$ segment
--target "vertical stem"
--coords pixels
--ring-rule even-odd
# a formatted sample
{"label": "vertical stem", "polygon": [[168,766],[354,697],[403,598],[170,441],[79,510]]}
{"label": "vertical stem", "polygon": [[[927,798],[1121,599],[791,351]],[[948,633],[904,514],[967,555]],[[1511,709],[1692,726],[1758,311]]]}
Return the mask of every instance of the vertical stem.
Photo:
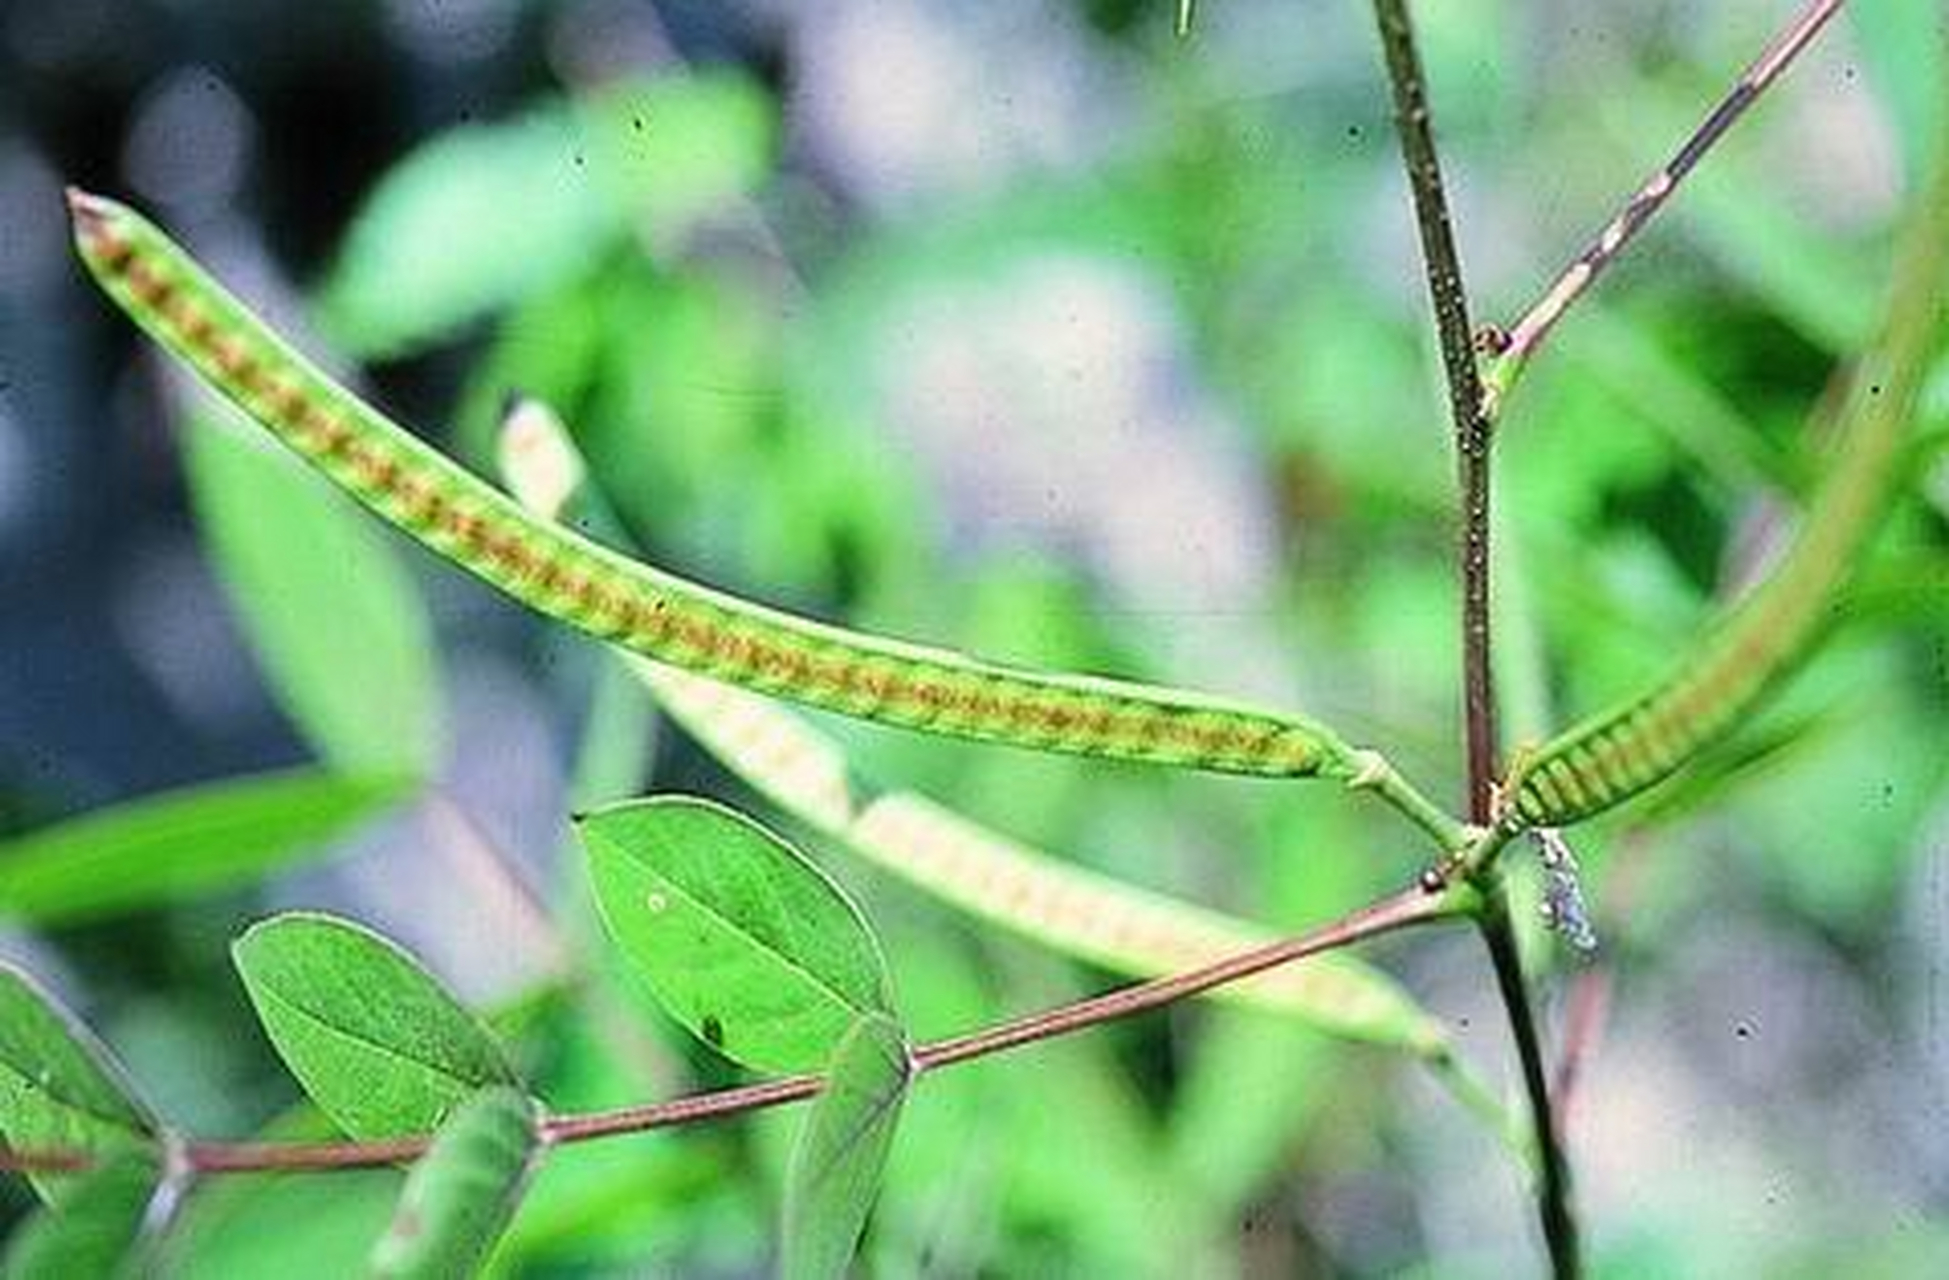
{"label": "vertical stem", "polygon": [[[1479,824],[1492,821],[1498,743],[1490,653],[1490,418],[1477,365],[1473,333],[1432,130],[1426,85],[1405,0],[1373,0],[1393,97],[1397,129],[1414,205],[1456,437],[1461,510],[1460,565],[1465,727],[1470,817]],[[1492,960],[1520,1060],[1541,1166],[1537,1209],[1557,1280],[1574,1280],[1580,1273],[1576,1224],[1570,1207],[1568,1167],[1558,1140],[1534,1013],[1528,997],[1502,879],[1492,871],[1478,925]]]}
{"label": "vertical stem", "polygon": [[1464,696],[1470,817],[1479,824],[1489,821],[1498,747],[1490,655],[1490,421],[1485,411],[1470,319],[1431,123],[1425,82],[1405,0],[1375,0],[1375,10],[1393,94],[1397,132],[1410,185],[1435,317],[1457,447],[1458,474],[1462,499],[1460,551]]}
{"label": "vertical stem", "polygon": [[1574,1280],[1581,1274],[1577,1226],[1570,1204],[1570,1173],[1556,1124],[1540,1042],[1508,910],[1507,886],[1499,871],[1491,871],[1494,880],[1485,896],[1486,908],[1478,926],[1490,953],[1503,1003],[1508,1013],[1532,1114],[1540,1167],[1538,1203],[1543,1233],[1556,1280]]}

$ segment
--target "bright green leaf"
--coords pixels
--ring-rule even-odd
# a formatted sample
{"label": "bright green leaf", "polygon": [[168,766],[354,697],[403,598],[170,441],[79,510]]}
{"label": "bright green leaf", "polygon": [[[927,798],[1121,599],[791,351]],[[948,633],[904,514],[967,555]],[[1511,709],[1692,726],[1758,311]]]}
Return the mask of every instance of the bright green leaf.
{"label": "bright green leaf", "polygon": [[411,784],[396,780],[339,777],[311,769],[230,780],[141,798],[87,814],[0,845],[0,914],[47,925],[180,900],[255,879],[318,849],[324,842],[400,798]]}
{"label": "bright green leaf", "polygon": [[209,400],[188,435],[187,464],[197,513],[210,554],[266,676],[283,706],[315,749],[344,773],[365,777],[426,776],[439,753],[438,671],[427,619],[413,584],[372,522],[289,456],[263,442],[254,430],[229,429],[234,412]]}
{"label": "bright green leaf", "polygon": [[470,1098],[455,1111],[409,1175],[391,1225],[374,1250],[369,1274],[389,1280],[462,1280],[473,1275],[510,1220],[521,1195],[538,1146],[534,1103],[515,1089],[494,1086]]}
{"label": "bright green leaf", "polygon": [[8,1280],[70,1280],[139,1274],[134,1263],[144,1219],[157,1185],[158,1173],[152,1157],[125,1153],[75,1177],[61,1203],[43,1208],[11,1237],[0,1270],[0,1276]]}
{"label": "bright green leaf", "polygon": [[612,936],[670,1014],[727,1057],[756,1069],[791,1073],[820,1067],[856,1018],[890,1009],[889,982],[879,945],[855,907],[829,878],[788,844],[752,820],[706,800],[671,796],[607,807],[580,824],[598,906]]}
{"label": "bright green leaf", "polygon": [[875,1198],[913,1070],[907,1042],[900,1026],[885,1015],[870,1015],[857,1022],[841,1042],[832,1060],[826,1086],[807,1118],[793,1153],[785,1193],[781,1275],[788,1280],[826,1280],[844,1275]]}
{"label": "bright green leaf", "polygon": [[412,958],[391,941],[350,922],[318,914],[292,912],[254,925],[233,945],[233,957],[264,1028],[285,1063],[319,1107],[353,1138],[368,1139],[431,1132],[462,1101],[486,1085],[515,1082],[512,1072],[492,1034]]}
{"label": "bright green leaf", "polygon": [[[26,973],[0,962],[0,1133],[11,1147],[28,1152],[106,1153],[149,1147],[159,1126],[135,1098],[122,1072],[105,1047]],[[31,1177],[44,1199],[59,1200],[73,1183],[70,1175],[35,1174]]]}

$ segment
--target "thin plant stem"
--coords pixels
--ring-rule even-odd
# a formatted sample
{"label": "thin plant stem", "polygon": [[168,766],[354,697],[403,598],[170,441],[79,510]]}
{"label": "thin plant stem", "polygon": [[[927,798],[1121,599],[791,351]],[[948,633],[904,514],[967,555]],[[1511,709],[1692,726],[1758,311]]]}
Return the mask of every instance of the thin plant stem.
{"label": "thin plant stem", "polygon": [[1459,487],[1462,494],[1460,565],[1462,584],[1463,695],[1467,745],[1468,810],[1473,823],[1490,822],[1497,753],[1497,735],[1490,653],[1490,421],[1486,413],[1467,301],[1433,133],[1426,84],[1405,0],[1375,0],[1374,6],[1393,95],[1396,127],[1415,211],[1456,438]]}
{"label": "thin plant stem", "polygon": [[1540,299],[1498,340],[1502,350],[1488,375],[1487,410],[1492,421],[1499,416],[1503,401],[1543,341],[1566,312],[1674,194],[1680,183],[1810,44],[1846,0],[1810,0],[1780,30],[1662,168],[1649,177],[1581,253],[1565,269]]}
{"label": "thin plant stem", "polygon": [[[1460,565],[1465,734],[1470,818],[1484,828],[1493,826],[1498,746],[1491,654],[1490,462],[1491,414],[1480,377],[1462,273],[1446,203],[1425,78],[1405,0],[1373,0],[1394,102],[1396,127],[1414,205],[1456,437],[1461,513]],[[1476,914],[1477,927],[1490,953],[1518,1052],[1536,1141],[1538,1213],[1555,1276],[1573,1280],[1580,1272],[1576,1225],[1569,1198],[1567,1162],[1557,1139],[1546,1071],[1501,880],[1484,860],[1483,909]]]}
{"label": "thin plant stem", "polygon": [[1556,1280],[1575,1280],[1581,1273],[1578,1226],[1571,1206],[1570,1171],[1550,1101],[1549,1080],[1508,905],[1506,882],[1500,874],[1492,872],[1486,895],[1486,909],[1477,917],[1478,929],[1488,947],[1503,1004],[1507,1011],[1527,1094],[1530,1099],[1538,1167],[1537,1198],[1543,1233]]}
{"label": "thin plant stem", "polygon": [[[1413,926],[1481,911],[1479,896],[1472,886],[1460,882],[1435,893],[1415,884],[1312,930],[1191,970],[1136,983],[1070,1004],[1016,1018],[985,1029],[916,1047],[911,1058],[917,1074],[955,1065],[1152,1011],[1310,956]],[[620,1109],[547,1117],[540,1128],[544,1143],[559,1145],[702,1122],[803,1101],[817,1095],[824,1088],[824,1077],[808,1073]],[[431,1145],[431,1135],[416,1134],[378,1140],[310,1143],[190,1142],[181,1147],[184,1167],[197,1174],[255,1171],[315,1171],[392,1165],[416,1159]],[[88,1167],[92,1157],[81,1151],[23,1151],[0,1148],[0,1169],[67,1172]]]}

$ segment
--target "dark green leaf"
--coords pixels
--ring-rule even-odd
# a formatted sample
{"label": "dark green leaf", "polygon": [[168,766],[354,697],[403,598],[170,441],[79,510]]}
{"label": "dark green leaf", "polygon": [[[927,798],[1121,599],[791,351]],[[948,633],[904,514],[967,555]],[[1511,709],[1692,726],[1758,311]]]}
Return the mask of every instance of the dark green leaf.
{"label": "dark green leaf", "polygon": [[60,1203],[41,1210],[10,1239],[0,1273],[7,1280],[83,1280],[137,1274],[134,1257],[147,1210],[155,1193],[158,1177],[154,1160],[142,1154],[124,1154],[76,1177]]}
{"label": "dark green leaf", "polygon": [[830,879],[788,844],[752,820],[719,805],[688,797],[664,797],[603,808],[580,826],[598,906],[610,933],[672,1016],[727,1057],[756,1069],[786,1072],[812,1070],[823,1064],[847,1029],[863,1014],[890,1010],[889,983],[879,945],[857,910]]}
{"label": "dark green leaf", "polygon": [[404,781],[339,777],[312,769],[231,780],[141,798],[87,814],[0,845],[0,914],[42,923],[65,922],[187,898],[257,878],[316,849],[328,839],[400,798],[410,787]]}
{"label": "dark green leaf", "polygon": [[435,1130],[454,1107],[481,1087],[515,1080],[492,1034],[412,958],[390,941],[351,922],[316,914],[292,913],[254,925],[233,946],[234,959],[265,1030],[288,1068],[322,1110],[350,1135],[363,1140]]}
{"label": "dark green leaf", "polygon": [[844,1275],[875,1198],[913,1070],[904,1032],[890,1017],[875,1014],[860,1019],[846,1034],[832,1060],[827,1084],[808,1117],[792,1156],[785,1195],[781,1273],[788,1280],[823,1280]]}
{"label": "dark green leaf", "polygon": [[426,776],[439,753],[438,671],[428,622],[415,588],[372,521],[303,467],[250,431],[230,429],[233,412],[211,402],[194,420],[187,451],[189,478],[206,544],[261,665],[282,704],[315,749],[345,774],[367,777]]}
{"label": "dark green leaf", "polygon": [[370,1268],[372,1276],[407,1280],[462,1280],[472,1276],[511,1218],[529,1173],[538,1142],[534,1104],[523,1094],[507,1087],[494,1087],[469,1098],[451,1116],[409,1176],[391,1225],[375,1247]]}
{"label": "dark green leaf", "polygon": [[[10,1146],[28,1152],[103,1153],[151,1146],[158,1126],[153,1118],[133,1096],[122,1072],[103,1045],[24,972],[0,962],[0,1131]],[[59,1199],[73,1182],[69,1175],[35,1174],[32,1180],[45,1199]]]}

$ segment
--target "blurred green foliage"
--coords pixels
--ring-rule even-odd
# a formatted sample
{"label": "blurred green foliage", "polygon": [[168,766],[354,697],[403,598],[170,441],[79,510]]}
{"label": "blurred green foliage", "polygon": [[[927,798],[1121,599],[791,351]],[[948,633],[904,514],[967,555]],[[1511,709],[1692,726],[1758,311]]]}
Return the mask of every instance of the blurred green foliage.
{"label": "blurred green foliage", "polygon": [[[983,297],[1045,341],[1050,317],[1012,312],[1021,273],[1056,260],[1120,273],[1165,302],[1170,366],[1156,392],[1182,435],[1220,431],[1273,522],[1277,569],[1241,623],[1278,641],[1309,707],[1451,792],[1458,788],[1449,458],[1404,225],[1386,126],[1373,73],[1306,63],[1315,81],[1235,86],[1247,14],[1214,0],[1186,44],[1169,41],[1170,18],[1089,5],[1138,83],[1126,131],[1090,166],[1044,170],[900,211],[808,209],[785,103],[738,70],[678,71],[558,94],[427,138],[373,186],[315,294],[319,324],[340,353],[386,363],[465,353],[448,444],[485,472],[502,402],[523,391],[560,407],[629,530],[657,557],[769,599],[1027,664],[1169,676],[1182,634],[1210,623],[1144,599],[1059,533],[970,538],[946,500],[958,462],[929,453],[888,410],[911,326],[933,313],[980,341]],[[1655,674],[1735,585],[1821,465],[1808,408],[1874,316],[1891,200],[1844,219],[1806,193],[1819,161],[1789,159],[1795,129],[1763,118],[1713,156],[1637,258],[1572,318],[1524,388],[1499,441],[1506,689],[1516,737],[1535,736]],[[864,1250],[873,1274],[1396,1274],[1501,1275],[1507,1254],[1412,1213],[1433,1096],[1380,1080],[1392,1058],[1236,1009],[1194,1009],[944,1074],[910,1098]],[[1579,847],[1627,999],[1670,989],[1690,972],[1681,942],[1737,918],[1750,934],[1810,940],[1889,992],[1859,1016],[1898,1025],[1888,1079],[1927,1075],[1930,1047],[1903,1008],[1928,954],[1896,927],[1943,852],[1932,836],[1949,784],[1949,522],[1931,451],[1858,599],[1837,615],[1832,644],[1790,693],[1687,782],[1604,824]],[[201,421],[188,446],[199,520],[267,681],[331,774],[280,812],[292,857],[376,789],[493,744],[453,740],[422,596],[446,572],[319,502],[282,462]],[[956,746],[833,724],[864,773],[917,787],[1084,864],[1282,927],[1325,918],[1410,875],[1401,824],[1328,795]],[[1470,255],[1490,265],[1482,311],[1512,313],[1697,116],[1759,33],[1707,30],[1696,49],[1616,52],[1575,84],[1513,54],[1533,12],[1479,0],[1428,8],[1426,40]],[[792,1123],[764,1118],[554,1152],[489,1267],[496,1275],[745,1274],[769,1260]],[[1599,1275],[1918,1274],[1942,1244],[1943,1193],[1918,1181],[1832,1193],[1859,1221],[1761,1211],[1759,1182],[1722,1190],[1751,1211],[1724,1215],[1611,1193],[1586,1204]],[[983,928],[807,839],[875,923],[917,1039],[1100,988],[1110,977]],[[577,982],[546,984],[508,1016],[525,1071],[558,1110],[616,1105],[731,1078],[600,960]],[[170,1263],[185,1275],[344,1275],[385,1227],[400,1177],[366,1173],[228,1179],[193,1196]],[[1941,121],[1937,0],[1859,6],[1834,55],[1785,85],[1774,113],[1843,88],[1910,176]],[[549,641],[554,685],[583,699],[585,807],[654,786],[747,795],[681,742],[661,740],[646,772],[647,718],[593,647]],[[1671,1106],[1669,1139],[1703,1099],[1741,1098],[1743,1149],[1782,1179],[1820,1176],[1821,1140],[1765,1117],[1818,1104],[1826,1076],[1749,1092],[1708,1064]],[[194,1049],[140,1032],[169,992],[115,990],[119,922],[44,936],[103,975],[102,1024],[148,1075],[198,1072]],[[171,907],[179,879],[157,875],[151,896],[111,900],[176,960],[180,987],[212,983],[210,954],[253,901]],[[240,1133],[290,1093],[260,1052],[248,1087],[209,1105]],[[1444,979],[1459,962],[1441,949],[1391,952],[1436,1007],[1475,1011]],[[551,896],[573,946],[594,938],[572,861]],[[1487,1181],[1513,1176],[1480,1127],[1446,1138]],[[184,995],[184,1024],[240,1034],[242,1008]],[[137,801],[111,845],[162,859]],[[1686,1189],[1684,1135],[1646,1158]],[[1925,431],[1949,429],[1949,369],[1940,369]],[[25,919],[56,912],[12,895],[0,861],[0,909]]]}

